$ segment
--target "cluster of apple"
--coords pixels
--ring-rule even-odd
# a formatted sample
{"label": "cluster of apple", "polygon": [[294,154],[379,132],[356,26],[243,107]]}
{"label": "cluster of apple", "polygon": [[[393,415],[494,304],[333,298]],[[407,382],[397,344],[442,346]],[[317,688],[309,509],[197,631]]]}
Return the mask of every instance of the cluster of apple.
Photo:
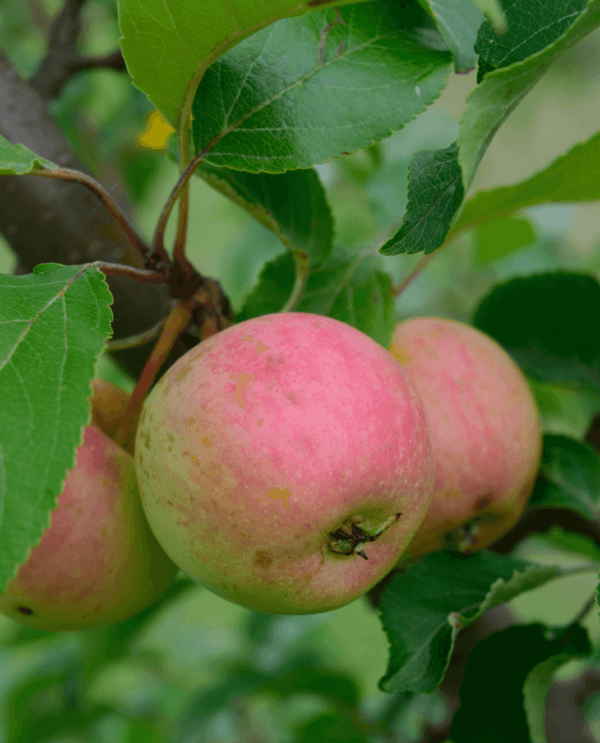
{"label": "cluster of apple", "polygon": [[109,438],[127,402],[127,393],[95,379],[92,419],[45,533],[0,599],[0,611],[25,624],[51,630],[83,629],[113,623],[140,612],[164,593],[179,569],[220,596],[257,611],[296,614],[326,611],[343,606],[369,590],[397,564],[415,562],[428,553],[446,548],[469,552],[487,547],[512,527],[524,510],[535,480],[541,456],[541,427],[536,403],[518,366],[491,338],[463,323],[437,318],[418,318],[397,324],[389,351],[355,328],[331,318],[305,313],[282,313],[258,317],[233,326],[194,347],[166,372],[147,399],[138,426],[134,458]]}

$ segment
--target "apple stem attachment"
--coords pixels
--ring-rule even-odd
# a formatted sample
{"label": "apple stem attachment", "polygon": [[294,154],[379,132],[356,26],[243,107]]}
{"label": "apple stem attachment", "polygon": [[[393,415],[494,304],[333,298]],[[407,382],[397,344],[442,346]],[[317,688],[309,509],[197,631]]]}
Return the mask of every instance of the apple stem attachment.
{"label": "apple stem attachment", "polygon": [[381,523],[373,526],[369,520],[363,521],[361,517],[357,517],[348,525],[345,524],[334,532],[330,533],[328,546],[331,551],[337,554],[350,555],[356,554],[366,560],[368,559],[364,549],[365,542],[373,542],[394,523],[398,521],[403,513],[396,513]]}
{"label": "apple stem attachment", "polygon": [[445,535],[444,540],[446,549],[452,551],[457,551],[463,554],[468,554],[475,549],[477,545],[481,522],[496,522],[500,517],[495,514],[482,514],[476,516],[461,526]]}

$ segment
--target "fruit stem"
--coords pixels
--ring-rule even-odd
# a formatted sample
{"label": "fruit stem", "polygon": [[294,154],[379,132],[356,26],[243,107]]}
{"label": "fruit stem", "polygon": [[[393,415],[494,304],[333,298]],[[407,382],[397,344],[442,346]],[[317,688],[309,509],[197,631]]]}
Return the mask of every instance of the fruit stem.
{"label": "fruit stem", "polygon": [[125,412],[115,435],[115,441],[128,451],[133,453],[136,430],[143,403],[150,391],[157,375],[169,354],[181,335],[185,331],[192,319],[192,308],[186,303],[178,303],[172,310],[166,321],[159,338],[149,357],[132,394]]}
{"label": "fruit stem", "polygon": [[329,534],[328,543],[329,550],[335,553],[347,555],[357,554],[367,561],[368,558],[364,550],[364,543],[369,542],[376,541],[390,526],[398,521],[402,514],[397,512],[384,521],[376,525],[372,525],[369,519],[364,520],[359,516],[354,518],[349,526],[349,532],[347,522],[335,531]]}

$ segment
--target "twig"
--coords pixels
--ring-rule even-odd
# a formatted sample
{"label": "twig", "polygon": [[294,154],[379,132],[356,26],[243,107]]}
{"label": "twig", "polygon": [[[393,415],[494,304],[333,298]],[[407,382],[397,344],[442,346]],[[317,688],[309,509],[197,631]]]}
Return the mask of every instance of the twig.
{"label": "twig", "polygon": [[66,0],[61,10],[52,24],[49,36],[48,50],[36,74],[29,80],[29,84],[46,100],[51,100],[57,97],[66,81],[78,72],[96,68],[106,68],[122,71],[126,71],[126,65],[120,50],[104,56],[96,57],[77,54],[76,47],[81,31],[81,10],[86,0]]}
{"label": "twig", "polygon": [[[56,169],[43,169],[32,171],[32,175],[78,183],[85,186],[94,192],[100,199],[108,211],[118,223],[128,238],[131,244],[145,261],[148,257],[149,249],[147,245],[138,234],[127,216],[113,200],[108,191],[93,177],[80,171],[61,168]],[[170,259],[165,254],[167,266]]]}
{"label": "twig", "polygon": [[414,281],[424,268],[429,264],[430,260],[434,257],[435,253],[430,253],[432,254],[425,255],[417,265],[409,274],[406,279],[401,282],[398,287],[392,289],[392,296],[397,297]]}
{"label": "twig", "polygon": [[[0,231],[7,239],[18,261],[21,273],[29,273],[40,263],[52,262],[67,265],[91,263],[97,260],[134,266],[143,265],[138,254],[105,208],[93,209],[101,203],[93,192],[76,184],[50,179],[6,175],[0,178]],[[6,54],[0,48],[0,134],[11,142],[20,142],[40,155],[65,168],[83,170],[83,166],[49,112],[47,105],[28,82],[20,77]],[[137,283],[126,278],[109,276],[107,280],[113,297],[113,330],[116,338],[131,336],[153,325],[168,314],[172,307],[166,286]],[[141,373],[150,350],[147,345],[111,353],[115,360],[135,378]],[[186,345],[181,341],[170,358],[171,363],[186,352]]]}
{"label": "twig", "polygon": [[73,56],[81,31],[81,11],[86,0],[66,0],[51,26],[48,42],[48,50],[36,74],[29,80],[29,84],[45,99],[55,98],[65,80],[64,60]]}
{"label": "twig", "polygon": [[[179,205],[178,223],[173,254],[173,259],[176,264],[182,266],[185,272],[189,272],[191,268],[185,255],[185,247],[187,239],[187,234],[189,211],[189,181],[187,181],[181,191]],[[180,167],[183,173],[190,162],[191,157],[190,134],[190,118],[189,113],[183,116],[180,125],[178,139],[179,139]]]}
{"label": "twig", "polygon": [[160,284],[165,283],[165,275],[160,271],[154,271],[146,269],[142,269],[121,264],[115,264],[99,261],[92,263],[106,275],[121,276],[130,278],[141,283]]}
{"label": "twig", "polygon": [[123,350],[145,344],[157,337],[166,321],[166,317],[152,327],[144,332],[134,335],[109,341],[106,344],[106,349],[109,351]]}
{"label": "twig", "polygon": [[115,440],[128,451],[133,452],[136,432],[142,405],[150,390],[157,375],[172,349],[189,324],[192,318],[192,310],[187,303],[178,303],[172,310],[163,327],[161,334],[138,380],[115,436]]}
{"label": "twig", "polygon": [[164,243],[164,236],[167,223],[172,210],[178,198],[182,192],[191,176],[203,161],[201,157],[196,157],[190,162],[181,175],[164,205],[157,224],[154,235],[152,245],[152,252],[159,254],[166,254]]}

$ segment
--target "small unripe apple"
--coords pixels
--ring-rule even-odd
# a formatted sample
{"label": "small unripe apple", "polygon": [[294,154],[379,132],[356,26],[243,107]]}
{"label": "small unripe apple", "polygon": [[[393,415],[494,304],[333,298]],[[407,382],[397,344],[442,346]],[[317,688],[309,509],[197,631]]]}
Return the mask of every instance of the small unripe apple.
{"label": "small unripe apple", "polygon": [[456,549],[466,553],[483,549],[504,535],[519,519],[531,494],[541,460],[542,432],[538,408],[527,381],[513,359],[489,336],[466,324],[441,318],[421,317],[400,323],[396,326],[390,350],[410,376],[420,395],[428,415],[436,464],[436,475],[433,499],[425,519],[409,546],[404,558],[417,557],[445,548]]}
{"label": "small unripe apple", "polygon": [[114,623],[135,615],[155,601],[173,581],[178,569],[162,550],[149,528],[140,502],[132,457],[95,426],[91,424],[84,429],[84,441],[77,451],[75,467],[68,473],[63,490],[58,497],[58,507],[50,513],[51,524],[0,598],[0,612],[23,624],[39,629],[56,631],[89,629]]}
{"label": "small unripe apple", "polygon": [[150,525],[166,552],[191,578],[227,599],[260,612],[301,614],[331,610],[349,603],[377,583],[395,564],[424,517],[430,502],[434,468],[425,413],[411,382],[388,350],[346,323],[310,313],[280,313],[243,321],[205,340],[178,360],[159,381],[146,401],[137,431],[135,460],[142,499]]}

